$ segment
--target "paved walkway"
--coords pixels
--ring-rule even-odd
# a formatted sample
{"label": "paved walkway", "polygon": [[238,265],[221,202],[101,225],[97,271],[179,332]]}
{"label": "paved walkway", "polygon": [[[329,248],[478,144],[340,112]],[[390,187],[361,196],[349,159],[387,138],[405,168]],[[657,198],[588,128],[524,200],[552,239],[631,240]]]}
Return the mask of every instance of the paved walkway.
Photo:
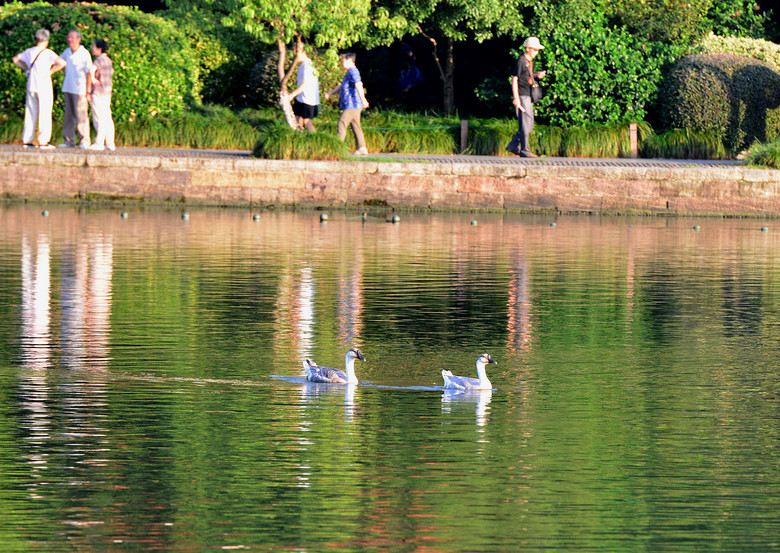
{"label": "paved walkway", "polygon": [[[606,167],[625,168],[629,167],[700,168],[722,168],[743,166],[742,162],[734,160],[691,160],[604,158],[572,158],[546,157],[529,159],[511,156],[447,155],[378,153],[369,155],[368,159],[372,160],[383,159],[395,161],[410,161],[424,163],[455,163],[479,165],[509,165],[555,167]],[[222,159],[251,158],[251,152],[242,150],[210,150],[159,148],[119,148],[112,152],[98,152],[59,148],[54,150],[45,150],[47,154],[53,153],[68,155],[88,153],[92,155],[147,156],[162,156],[174,158],[193,158]],[[0,152],[36,152],[39,150],[26,148],[20,145],[0,145]],[[351,161],[360,161],[367,158],[355,157]]]}

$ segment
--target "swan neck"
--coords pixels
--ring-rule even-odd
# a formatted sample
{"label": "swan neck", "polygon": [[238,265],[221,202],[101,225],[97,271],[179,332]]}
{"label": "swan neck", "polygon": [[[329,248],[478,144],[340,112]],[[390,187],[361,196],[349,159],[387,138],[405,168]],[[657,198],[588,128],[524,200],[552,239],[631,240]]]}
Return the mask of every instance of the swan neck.
{"label": "swan neck", "polygon": [[345,361],[345,365],[347,378],[348,383],[357,383],[358,381],[354,371],[354,363],[355,359],[348,356]]}
{"label": "swan neck", "polygon": [[478,362],[476,365],[478,377],[479,381],[481,385],[485,384],[490,385],[490,381],[488,379],[486,374],[485,363]]}

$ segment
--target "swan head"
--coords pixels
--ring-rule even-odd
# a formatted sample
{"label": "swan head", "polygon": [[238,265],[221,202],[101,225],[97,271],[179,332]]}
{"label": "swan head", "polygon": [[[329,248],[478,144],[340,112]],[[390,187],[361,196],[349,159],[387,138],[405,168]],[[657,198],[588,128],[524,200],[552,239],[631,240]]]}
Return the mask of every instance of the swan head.
{"label": "swan head", "polygon": [[365,362],[365,358],[358,348],[351,348],[347,353],[346,360],[347,358],[347,362],[357,359]]}
{"label": "swan head", "polygon": [[497,364],[497,362],[492,358],[490,354],[487,353],[483,353],[477,360],[477,364],[485,365],[488,364]]}

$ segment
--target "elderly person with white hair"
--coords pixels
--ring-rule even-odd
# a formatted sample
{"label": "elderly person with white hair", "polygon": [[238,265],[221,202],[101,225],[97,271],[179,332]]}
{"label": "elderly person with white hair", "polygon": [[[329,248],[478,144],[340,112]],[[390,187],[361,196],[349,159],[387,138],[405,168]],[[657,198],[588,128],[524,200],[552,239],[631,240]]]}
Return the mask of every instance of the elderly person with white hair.
{"label": "elderly person with white hair", "polygon": [[536,79],[541,79],[546,75],[546,71],[533,72],[533,60],[543,47],[537,37],[528,37],[523,45],[525,52],[519,57],[514,69],[511,84],[514,105],[518,121],[518,130],[507,147],[507,151],[519,156],[532,158],[538,156],[531,152],[529,143],[530,135],[534,125],[534,116],[532,96],[532,91],[536,84]]}
{"label": "elderly person with white hair", "polygon": [[27,73],[27,79],[25,113],[23,132],[23,140],[25,147],[34,147],[33,141],[35,137],[36,125],[38,132],[38,147],[42,149],[53,149],[49,143],[52,127],[53,90],[51,76],[66,66],[66,62],[48,47],[50,32],[44,29],[39,29],[35,34],[36,45],[13,57],[13,63],[19,67]]}
{"label": "elderly person with white hair", "polygon": [[81,43],[82,37],[80,32],[74,29],[69,32],[67,38],[68,46],[60,56],[66,61],[65,76],[62,87],[64,104],[63,141],[58,147],[75,147],[77,135],[80,148],[88,148],[90,144],[90,125],[88,115],[88,102],[86,97],[87,87],[87,81],[92,64],[92,59],[90,53]]}

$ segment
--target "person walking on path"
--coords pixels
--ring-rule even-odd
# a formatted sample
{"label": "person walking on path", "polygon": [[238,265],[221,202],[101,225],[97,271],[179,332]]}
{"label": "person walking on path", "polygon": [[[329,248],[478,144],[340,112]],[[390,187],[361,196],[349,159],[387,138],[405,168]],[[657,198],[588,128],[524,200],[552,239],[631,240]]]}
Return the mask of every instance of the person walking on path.
{"label": "person walking on path", "polygon": [[339,94],[339,107],[342,111],[338,124],[337,131],[338,139],[345,141],[347,126],[351,126],[355,138],[357,149],[352,155],[367,155],[368,153],[360,121],[362,109],[368,108],[369,104],[366,98],[360,74],[355,64],[355,54],[345,53],[340,56],[342,68],[346,73],[341,84],[325,94],[326,101],[334,94]]}
{"label": "person walking on path", "polygon": [[50,33],[45,29],[39,29],[35,34],[36,46],[30,48],[12,58],[12,62],[28,74],[26,91],[25,114],[23,132],[23,142],[25,147],[34,147],[33,142],[37,125],[38,134],[38,148],[51,150],[53,146],[49,144],[52,128],[53,89],[51,76],[66,66],[66,61],[48,48]]}
{"label": "person walking on path", "polygon": [[65,76],[62,87],[64,102],[63,142],[58,147],[76,147],[75,135],[77,132],[80,148],[88,148],[90,144],[90,127],[88,115],[88,102],[86,97],[88,76],[92,65],[92,59],[90,53],[81,43],[82,36],[78,30],[71,30],[68,35],[67,40],[69,47],[64,50],[60,57],[66,61]]}
{"label": "person walking on path", "polygon": [[95,150],[115,150],[115,129],[111,112],[111,100],[113,73],[113,62],[107,55],[108,43],[103,39],[96,39],[91,46],[92,54],[95,58],[91,67],[87,83],[87,95],[92,111],[93,124],[96,132],[95,140],[90,149]]}
{"label": "person walking on path", "polygon": [[528,37],[523,45],[525,53],[518,58],[511,81],[513,100],[518,122],[518,130],[505,150],[521,157],[539,157],[531,152],[529,143],[530,135],[534,125],[534,115],[531,91],[536,79],[544,78],[547,71],[533,72],[533,60],[543,47],[537,37]]}
{"label": "person walking on path", "polygon": [[293,110],[299,127],[312,132],[317,132],[312,121],[318,114],[320,100],[319,95],[319,81],[318,74],[310,58],[306,53],[302,42],[297,42],[295,46],[296,60],[300,62],[297,75],[297,88],[289,94],[294,97]]}

